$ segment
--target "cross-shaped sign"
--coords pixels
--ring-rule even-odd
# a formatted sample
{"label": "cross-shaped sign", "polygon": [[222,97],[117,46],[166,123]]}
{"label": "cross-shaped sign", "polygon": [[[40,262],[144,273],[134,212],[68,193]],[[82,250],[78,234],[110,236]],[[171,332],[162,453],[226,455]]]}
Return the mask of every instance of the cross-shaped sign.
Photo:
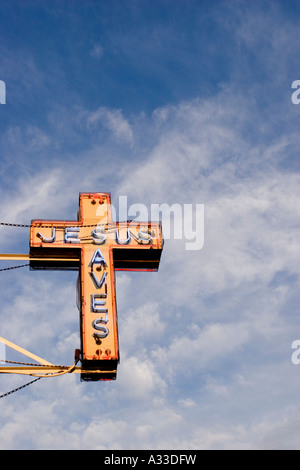
{"label": "cross-shaped sign", "polygon": [[[113,222],[111,218],[111,199],[109,193],[81,193],[79,199],[78,221],[33,220],[31,224],[30,239],[30,265],[32,269],[69,269],[75,268],[80,270],[80,284],[78,288],[81,329],[81,355],[82,367],[86,371],[81,376],[82,380],[99,380],[105,378],[115,378],[119,356],[118,333],[115,286],[115,270],[158,270],[163,244],[161,224],[149,222]],[[101,370],[101,374],[97,374],[94,370]]]}

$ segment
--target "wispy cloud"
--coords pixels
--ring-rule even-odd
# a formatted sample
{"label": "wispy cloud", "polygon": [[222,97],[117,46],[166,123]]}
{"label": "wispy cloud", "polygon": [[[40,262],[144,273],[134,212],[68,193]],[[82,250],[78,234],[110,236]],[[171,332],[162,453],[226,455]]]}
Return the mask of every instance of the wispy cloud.
{"label": "wispy cloud", "polygon": [[102,107],[96,110],[95,112],[91,113],[87,119],[87,123],[88,127],[94,126],[99,123],[108,130],[111,131],[114,137],[123,141],[131,143],[133,140],[133,133],[130,125],[127,120],[123,116],[121,110],[110,110],[106,108]]}
{"label": "wispy cloud", "polygon": [[99,59],[103,56],[104,50],[103,52],[103,48],[100,43],[95,43],[97,44],[94,44],[90,52],[90,54],[93,58],[98,59]]}

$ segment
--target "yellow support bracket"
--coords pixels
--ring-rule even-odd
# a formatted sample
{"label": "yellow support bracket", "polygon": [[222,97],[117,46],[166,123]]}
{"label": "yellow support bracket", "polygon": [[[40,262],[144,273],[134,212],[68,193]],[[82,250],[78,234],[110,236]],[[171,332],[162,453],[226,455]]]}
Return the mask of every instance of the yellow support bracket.
{"label": "yellow support bracket", "polygon": [[0,337],[0,341],[6,345],[7,346],[19,352],[36,361],[44,366],[53,366],[53,364],[28,351],[21,347],[9,341],[4,338]]}
{"label": "yellow support bracket", "polygon": [[68,373],[74,373],[87,374],[92,377],[96,373],[95,377],[101,375],[105,376],[106,378],[110,376],[115,376],[117,370],[108,371],[97,369],[96,368],[91,370],[76,366],[79,359],[80,350],[75,350],[75,362],[73,366],[63,366],[55,365],[21,347],[2,337],[0,337],[0,342],[4,343],[7,346],[17,351],[38,362],[41,365],[27,366],[8,366],[0,367],[0,373],[8,374],[27,375],[37,377],[47,378],[59,376]]}
{"label": "yellow support bracket", "polygon": [[110,376],[114,377],[116,374],[116,370],[105,371],[98,369],[88,370],[81,367],[57,366],[48,367],[46,366],[35,366],[11,367],[5,366],[0,368],[0,373],[8,374],[12,374],[33,376],[45,378],[58,376],[62,375],[66,373],[75,373],[86,374],[91,376],[95,373],[95,377],[101,374],[107,378]]}
{"label": "yellow support bracket", "polygon": [[[43,257],[34,257],[28,254],[0,254],[0,261],[32,261],[30,260],[37,261],[45,261],[45,256]],[[63,258],[63,261],[66,262],[70,261],[73,262],[80,261],[79,258]],[[51,257],[51,261],[62,261],[62,257]]]}

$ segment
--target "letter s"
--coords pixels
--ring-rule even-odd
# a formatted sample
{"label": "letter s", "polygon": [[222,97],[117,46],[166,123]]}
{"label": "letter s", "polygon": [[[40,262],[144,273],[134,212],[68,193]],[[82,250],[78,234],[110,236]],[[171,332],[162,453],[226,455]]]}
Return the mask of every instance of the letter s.
{"label": "letter s", "polygon": [[100,245],[105,243],[106,239],[106,237],[104,233],[105,232],[104,228],[100,227],[96,227],[93,231],[92,233],[93,243],[98,244]]}
{"label": "letter s", "polygon": [[299,104],[300,102],[300,80],[295,80],[292,84],[292,88],[295,89],[296,89],[296,91],[292,93],[291,99],[293,104]]}
{"label": "letter s", "polygon": [[[296,365],[300,364],[300,340],[294,340],[291,347],[296,350],[292,355],[292,362],[295,366]],[[296,349],[297,348],[299,349]]]}

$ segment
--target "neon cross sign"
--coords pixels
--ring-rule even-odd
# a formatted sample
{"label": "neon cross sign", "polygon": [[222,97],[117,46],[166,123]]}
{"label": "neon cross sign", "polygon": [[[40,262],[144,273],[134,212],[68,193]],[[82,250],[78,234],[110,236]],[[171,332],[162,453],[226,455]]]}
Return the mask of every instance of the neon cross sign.
{"label": "neon cross sign", "polygon": [[[79,269],[80,273],[79,293],[80,303],[81,345],[81,357],[82,367],[86,373],[80,375],[82,380],[88,380],[115,379],[119,359],[118,333],[114,270],[138,270],[154,271],[158,269],[163,245],[161,223],[139,222],[111,222],[111,199],[109,193],[81,193],[79,197],[78,221],[33,220],[31,224],[30,237],[30,265],[32,269]],[[94,372],[101,370],[100,374]]]}

